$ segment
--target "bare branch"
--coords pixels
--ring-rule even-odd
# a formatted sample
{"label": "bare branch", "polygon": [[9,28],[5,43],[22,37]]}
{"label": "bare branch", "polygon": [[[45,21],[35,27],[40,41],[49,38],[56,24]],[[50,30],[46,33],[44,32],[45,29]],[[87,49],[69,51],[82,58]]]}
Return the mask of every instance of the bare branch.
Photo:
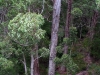
{"label": "bare branch", "polygon": [[45,0],[43,0],[42,9],[41,14],[42,14],[44,10],[44,6]]}

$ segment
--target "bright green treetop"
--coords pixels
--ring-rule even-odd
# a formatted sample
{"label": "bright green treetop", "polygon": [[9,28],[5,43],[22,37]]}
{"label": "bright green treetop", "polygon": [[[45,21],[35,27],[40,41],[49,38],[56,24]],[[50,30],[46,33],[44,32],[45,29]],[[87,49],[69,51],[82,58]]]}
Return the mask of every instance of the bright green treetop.
{"label": "bright green treetop", "polygon": [[25,14],[21,13],[20,13],[15,17],[11,20],[10,21],[8,26],[9,32],[9,36],[15,41],[21,44],[27,45],[34,44],[38,42],[39,42],[40,39],[45,37],[44,36],[45,31],[41,29],[41,25],[43,25],[44,21],[44,17],[43,19],[42,15],[34,13],[29,13],[29,12]]}

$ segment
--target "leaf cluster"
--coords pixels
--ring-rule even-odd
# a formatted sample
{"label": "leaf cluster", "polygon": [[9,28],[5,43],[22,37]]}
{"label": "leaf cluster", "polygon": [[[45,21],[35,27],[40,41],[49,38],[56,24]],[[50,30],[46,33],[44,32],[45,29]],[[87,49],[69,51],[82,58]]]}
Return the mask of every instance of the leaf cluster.
{"label": "leaf cluster", "polygon": [[58,64],[61,64],[61,62],[64,66],[65,64],[65,66],[69,72],[75,73],[78,68],[77,64],[75,64],[73,60],[69,54],[63,54],[61,58],[56,57],[54,61]]}
{"label": "leaf cluster", "polygon": [[40,28],[41,26],[42,24],[43,26],[44,20],[42,16],[42,15],[34,13],[31,13],[29,12],[25,14],[21,13],[20,13],[15,17],[11,20],[10,21],[8,25],[9,32],[9,36],[14,40],[17,41],[22,44],[29,44],[27,45],[32,44],[33,44],[37,42],[42,38],[44,38],[44,35],[45,31]]}

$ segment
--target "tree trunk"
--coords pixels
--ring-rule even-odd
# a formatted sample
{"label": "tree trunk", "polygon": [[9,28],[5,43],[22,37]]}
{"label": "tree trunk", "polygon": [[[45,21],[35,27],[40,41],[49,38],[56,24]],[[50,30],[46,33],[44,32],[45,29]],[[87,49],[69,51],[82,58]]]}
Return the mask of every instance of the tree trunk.
{"label": "tree trunk", "polygon": [[[38,51],[38,46],[39,45],[35,44],[33,49],[31,51],[31,75],[40,75],[39,72],[39,67],[38,58],[38,54],[37,49]],[[35,54],[34,55],[34,53],[35,53]]]}
{"label": "tree trunk", "polygon": [[25,73],[25,75],[28,75],[27,68],[26,61],[24,53],[23,54],[23,61],[22,61],[24,65]]}
{"label": "tree trunk", "polygon": [[33,55],[34,49],[32,49],[31,54],[31,75],[34,75],[34,56]]}
{"label": "tree trunk", "polygon": [[94,11],[91,21],[90,28],[88,32],[88,36],[91,40],[92,41],[94,34],[94,29],[96,25],[98,17],[98,11],[94,10]]}
{"label": "tree trunk", "polygon": [[51,39],[50,53],[49,60],[49,70],[48,75],[55,75],[55,65],[54,60],[56,56],[56,48],[58,40],[58,34],[57,36],[59,25],[60,14],[61,6],[61,0],[54,0],[53,11],[53,15],[52,26]]}
{"label": "tree trunk", "polygon": [[[65,38],[68,38],[69,36],[69,27],[71,23],[71,14],[72,4],[72,0],[67,0],[68,4],[67,13],[66,19],[65,32]],[[68,45],[66,43],[64,46],[64,50],[63,54],[67,54],[68,50]],[[60,69],[61,72],[64,72],[66,70],[64,65],[62,65]]]}
{"label": "tree trunk", "polygon": [[39,70],[39,62],[37,58],[34,62],[34,75],[40,75]]}
{"label": "tree trunk", "polygon": [[[92,42],[94,34],[94,29],[96,25],[98,17],[98,11],[94,10],[93,15],[91,19],[91,20],[88,33],[87,36],[90,40],[90,42]],[[85,56],[84,60],[88,65],[87,66],[87,70],[88,68],[88,67],[92,62],[90,54],[90,52],[89,50],[86,54],[86,58]],[[90,47],[89,48],[90,50]]]}
{"label": "tree trunk", "polygon": [[34,75],[40,75],[39,70],[39,63],[38,54],[38,50],[37,52],[38,48],[38,45],[36,45],[35,49],[36,47],[35,51],[35,55],[34,59],[35,57],[34,66]]}
{"label": "tree trunk", "polygon": [[[68,0],[68,6],[67,10],[67,14],[66,18],[67,16],[66,20],[65,33],[65,38],[68,38],[69,36],[69,27],[71,23],[71,14],[72,4],[72,0]],[[68,46],[65,44],[64,49],[64,54],[67,54],[68,50]]]}

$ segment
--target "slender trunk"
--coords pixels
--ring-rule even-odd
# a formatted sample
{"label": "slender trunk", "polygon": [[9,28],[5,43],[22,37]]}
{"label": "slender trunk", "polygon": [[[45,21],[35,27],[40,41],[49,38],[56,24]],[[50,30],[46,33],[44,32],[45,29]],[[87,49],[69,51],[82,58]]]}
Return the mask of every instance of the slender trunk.
{"label": "slender trunk", "polygon": [[92,41],[94,34],[94,29],[96,25],[98,17],[98,11],[95,10],[92,17],[91,21],[90,28],[88,32],[88,36],[91,40]]}
{"label": "slender trunk", "polygon": [[[72,0],[68,0],[68,4],[67,13],[66,19],[65,32],[65,38],[68,38],[69,36],[69,27],[71,23],[71,14],[72,4]],[[64,54],[67,54],[68,50],[68,45],[65,44],[64,49]]]}
{"label": "slender trunk", "polygon": [[[90,28],[87,35],[91,42],[92,42],[94,34],[94,29],[96,25],[98,17],[98,11],[94,10],[93,16],[92,16],[90,24]],[[86,54],[84,60],[87,64],[87,70],[88,68],[88,67],[92,62],[90,55],[90,51],[89,50]],[[89,46],[89,49],[88,50],[91,48]]]}
{"label": "slender trunk", "polygon": [[32,50],[31,53],[31,75],[34,75],[34,58],[33,54],[34,50]]}
{"label": "slender trunk", "polygon": [[40,75],[39,70],[39,63],[38,59],[34,58],[36,59],[34,62],[34,75]]}
{"label": "slender trunk", "polygon": [[20,61],[23,63],[24,67],[25,75],[28,75],[27,70],[27,68],[25,56],[23,52],[23,60]]}
{"label": "slender trunk", "polygon": [[27,69],[26,62],[24,66],[25,66],[25,75],[28,75],[27,70]]}
{"label": "slender trunk", "polygon": [[38,54],[38,50],[37,52],[38,48],[38,45],[36,43],[35,48],[35,55],[34,60],[35,58],[34,65],[34,75],[40,75],[39,70],[39,65]]}
{"label": "slender trunk", "polygon": [[[65,38],[68,38],[69,36],[69,27],[71,23],[71,14],[72,4],[72,0],[68,0],[68,4],[67,13],[66,19],[65,32]],[[64,46],[64,50],[63,54],[67,54],[68,50],[68,45],[66,43]],[[61,73],[62,72],[66,71],[66,69],[64,65],[63,64],[60,68]]]}
{"label": "slender trunk", "polygon": [[82,37],[82,25],[81,23],[80,30],[80,40]]}
{"label": "slender trunk", "polygon": [[55,75],[55,65],[54,60],[56,56],[56,48],[58,40],[58,34],[57,36],[59,25],[60,14],[61,6],[61,0],[54,0],[53,11],[53,15],[52,26],[51,39],[50,53],[49,60],[49,70],[48,75]]}
{"label": "slender trunk", "polygon": [[[39,69],[38,58],[38,54],[37,49],[38,51],[38,46],[39,45],[35,44],[33,49],[31,51],[31,75],[39,75]],[[34,53],[36,54],[33,54]]]}
{"label": "slender trunk", "polygon": [[24,61],[23,62],[25,71],[25,75],[28,75],[27,70],[26,61],[24,53],[23,56]]}

